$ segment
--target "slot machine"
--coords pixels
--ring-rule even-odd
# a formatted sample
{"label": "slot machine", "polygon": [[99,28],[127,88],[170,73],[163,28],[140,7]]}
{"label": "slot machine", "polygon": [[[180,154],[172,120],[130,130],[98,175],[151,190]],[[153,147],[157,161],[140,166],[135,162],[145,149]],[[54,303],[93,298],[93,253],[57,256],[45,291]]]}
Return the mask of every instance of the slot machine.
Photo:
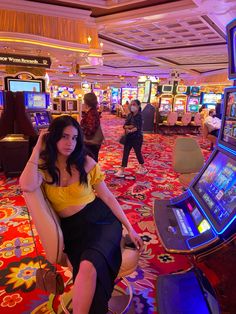
{"label": "slot machine", "polygon": [[187,96],[186,94],[187,90],[187,86],[183,85],[178,85],[176,88],[176,95],[174,96],[173,107],[173,111],[175,111],[177,112],[179,117],[182,117],[185,112],[186,112],[187,100]]}
{"label": "slot machine", "polygon": [[[236,306],[236,285],[235,281],[236,273],[235,267],[236,257],[236,114],[235,110],[236,104],[236,85],[234,80],[234,87],[226,88],[224,92],[224,111],[217,146],[199,173],[191,183],[186,192],[177,197],[167,200],[156,200],[154,206],[154,216],[157,232],[164,247],[168,252],[183,253],[193,257],[193,266],[205,272],[205,276],[214,287],[215,295],[209,287],[201,290],[201,295],[207,298],[202,298],[201,305],[207,301],[207,313],[218,313],[223,310],[228,313],[234,313]],[[164,275],[160,282],[165,283],[165,289],[163,285],[158,284],[159,303],[170,300],[173,294],[173,283],[183,292],[177,297],[183,301],[178,303],[172,302],[171,310],[162,313],[173,313],[184,308],[187,294],[182,288],[183,280],[188,280],[189,272],[185,272],[168,276]],[[227,26],[229,57],[229,75],[230,79],[236,79],[236,43],[235,39],[236,29],[236,19]],[[194,291],[196,284],[188,288]],[[196,274],[192,272],[191,275],[197,278]],[[218,282],[212,279],[218,277]],[[200,307],[198,303],[197,314]],[[165,295],[161,290],[165,290]]]}
{"label": "slot machine", "polygon": [[190,94],[188,98],[187,107],[187,111],[192,113],[193,117],[198,111],[199,113],[200,99],[200,87],[198,86],[191,86],[190,89]]}
{"label": "slot machine", "polygon": [[167,117],[168,113],[172,111],[173,110],[172,106],[173,102],[173,85],[162,85],[161,90],[160,102],[159,107],[159,113],[161,117]]}
{"label": "slot machine", "polygon": [[49,105],[49,94],[45,93],[37,92],[16,92],[15,115],[15,124],[17,133],[21,133],[28,136],[37,136],[40,130],[48,127],[50,123],[51,119],[51,115],[47,108]]}

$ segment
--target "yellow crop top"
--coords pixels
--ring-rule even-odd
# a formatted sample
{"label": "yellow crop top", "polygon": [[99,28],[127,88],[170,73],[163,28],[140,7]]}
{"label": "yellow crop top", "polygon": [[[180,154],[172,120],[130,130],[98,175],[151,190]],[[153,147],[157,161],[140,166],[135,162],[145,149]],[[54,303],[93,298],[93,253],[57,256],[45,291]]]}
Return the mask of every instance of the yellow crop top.
{"label": "yellow crop top", "polygon": [[80,184],[79,182],[75,182],[69,185],[64,187],[48,184],[44,181],[43,185],[45,192],[55,211],[59,212],[66,208],[70,206],[78,206],[92,202],[95,198],[95,194],[93,190],[93,186],[99,183],[104,180],[105,174],[101,171],[100,167],[97,163],[92,170],[91,169],[87,176],[88,180],[88,185],[84,184]]}

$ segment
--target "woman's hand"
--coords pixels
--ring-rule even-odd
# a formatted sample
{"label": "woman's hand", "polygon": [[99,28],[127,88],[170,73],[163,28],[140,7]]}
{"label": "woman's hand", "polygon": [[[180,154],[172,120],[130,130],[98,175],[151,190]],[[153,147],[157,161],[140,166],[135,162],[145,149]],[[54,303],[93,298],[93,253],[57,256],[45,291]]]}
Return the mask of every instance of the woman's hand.
{"label": "woman's hand", "polygon": [[143,246],[144,246],[143,242],[141,238],[136,232],[134,229],[131,229],[129,232],[129,236],[131,240],[135,245],[138,250],[141,251],[143,250]]}
{"label": "woman's hand", "polygon": [[48,134],[49,133],[47,129],[42,129],[39,134],[39,136],[36,144],[34,148],[35,149],[40,153],[42,150],[44,146],[45,138],[46,134]]}

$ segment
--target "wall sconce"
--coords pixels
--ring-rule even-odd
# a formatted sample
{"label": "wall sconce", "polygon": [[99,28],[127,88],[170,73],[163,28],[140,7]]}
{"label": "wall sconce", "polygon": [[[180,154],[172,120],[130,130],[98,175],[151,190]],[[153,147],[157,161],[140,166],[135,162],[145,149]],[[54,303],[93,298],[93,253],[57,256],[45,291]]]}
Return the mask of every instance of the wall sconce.
{"label": "wall sconce", "polygon": [[100,42],[100,46],[102,50],[103,48],[103,44],[104,46],[103,42]]}
{"label": "wall sconce", "polygon": [[89,45],[91,43],[92,39],[90,35],[89,35],[87,39]]}

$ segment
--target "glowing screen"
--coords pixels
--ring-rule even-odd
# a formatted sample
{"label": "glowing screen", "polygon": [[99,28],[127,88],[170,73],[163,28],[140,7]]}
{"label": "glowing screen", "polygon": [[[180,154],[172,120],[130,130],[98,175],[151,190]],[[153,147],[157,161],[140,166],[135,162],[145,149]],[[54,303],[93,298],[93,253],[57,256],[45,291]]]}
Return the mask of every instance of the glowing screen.
{"label": "glowing screen", "polygon": [[236,214],[236,160],[220,152],[218,152],[197,182],[193,186],[195,192],[199,195],[203,202],[206,213],[211,221],[219,226],[223,228]]}

